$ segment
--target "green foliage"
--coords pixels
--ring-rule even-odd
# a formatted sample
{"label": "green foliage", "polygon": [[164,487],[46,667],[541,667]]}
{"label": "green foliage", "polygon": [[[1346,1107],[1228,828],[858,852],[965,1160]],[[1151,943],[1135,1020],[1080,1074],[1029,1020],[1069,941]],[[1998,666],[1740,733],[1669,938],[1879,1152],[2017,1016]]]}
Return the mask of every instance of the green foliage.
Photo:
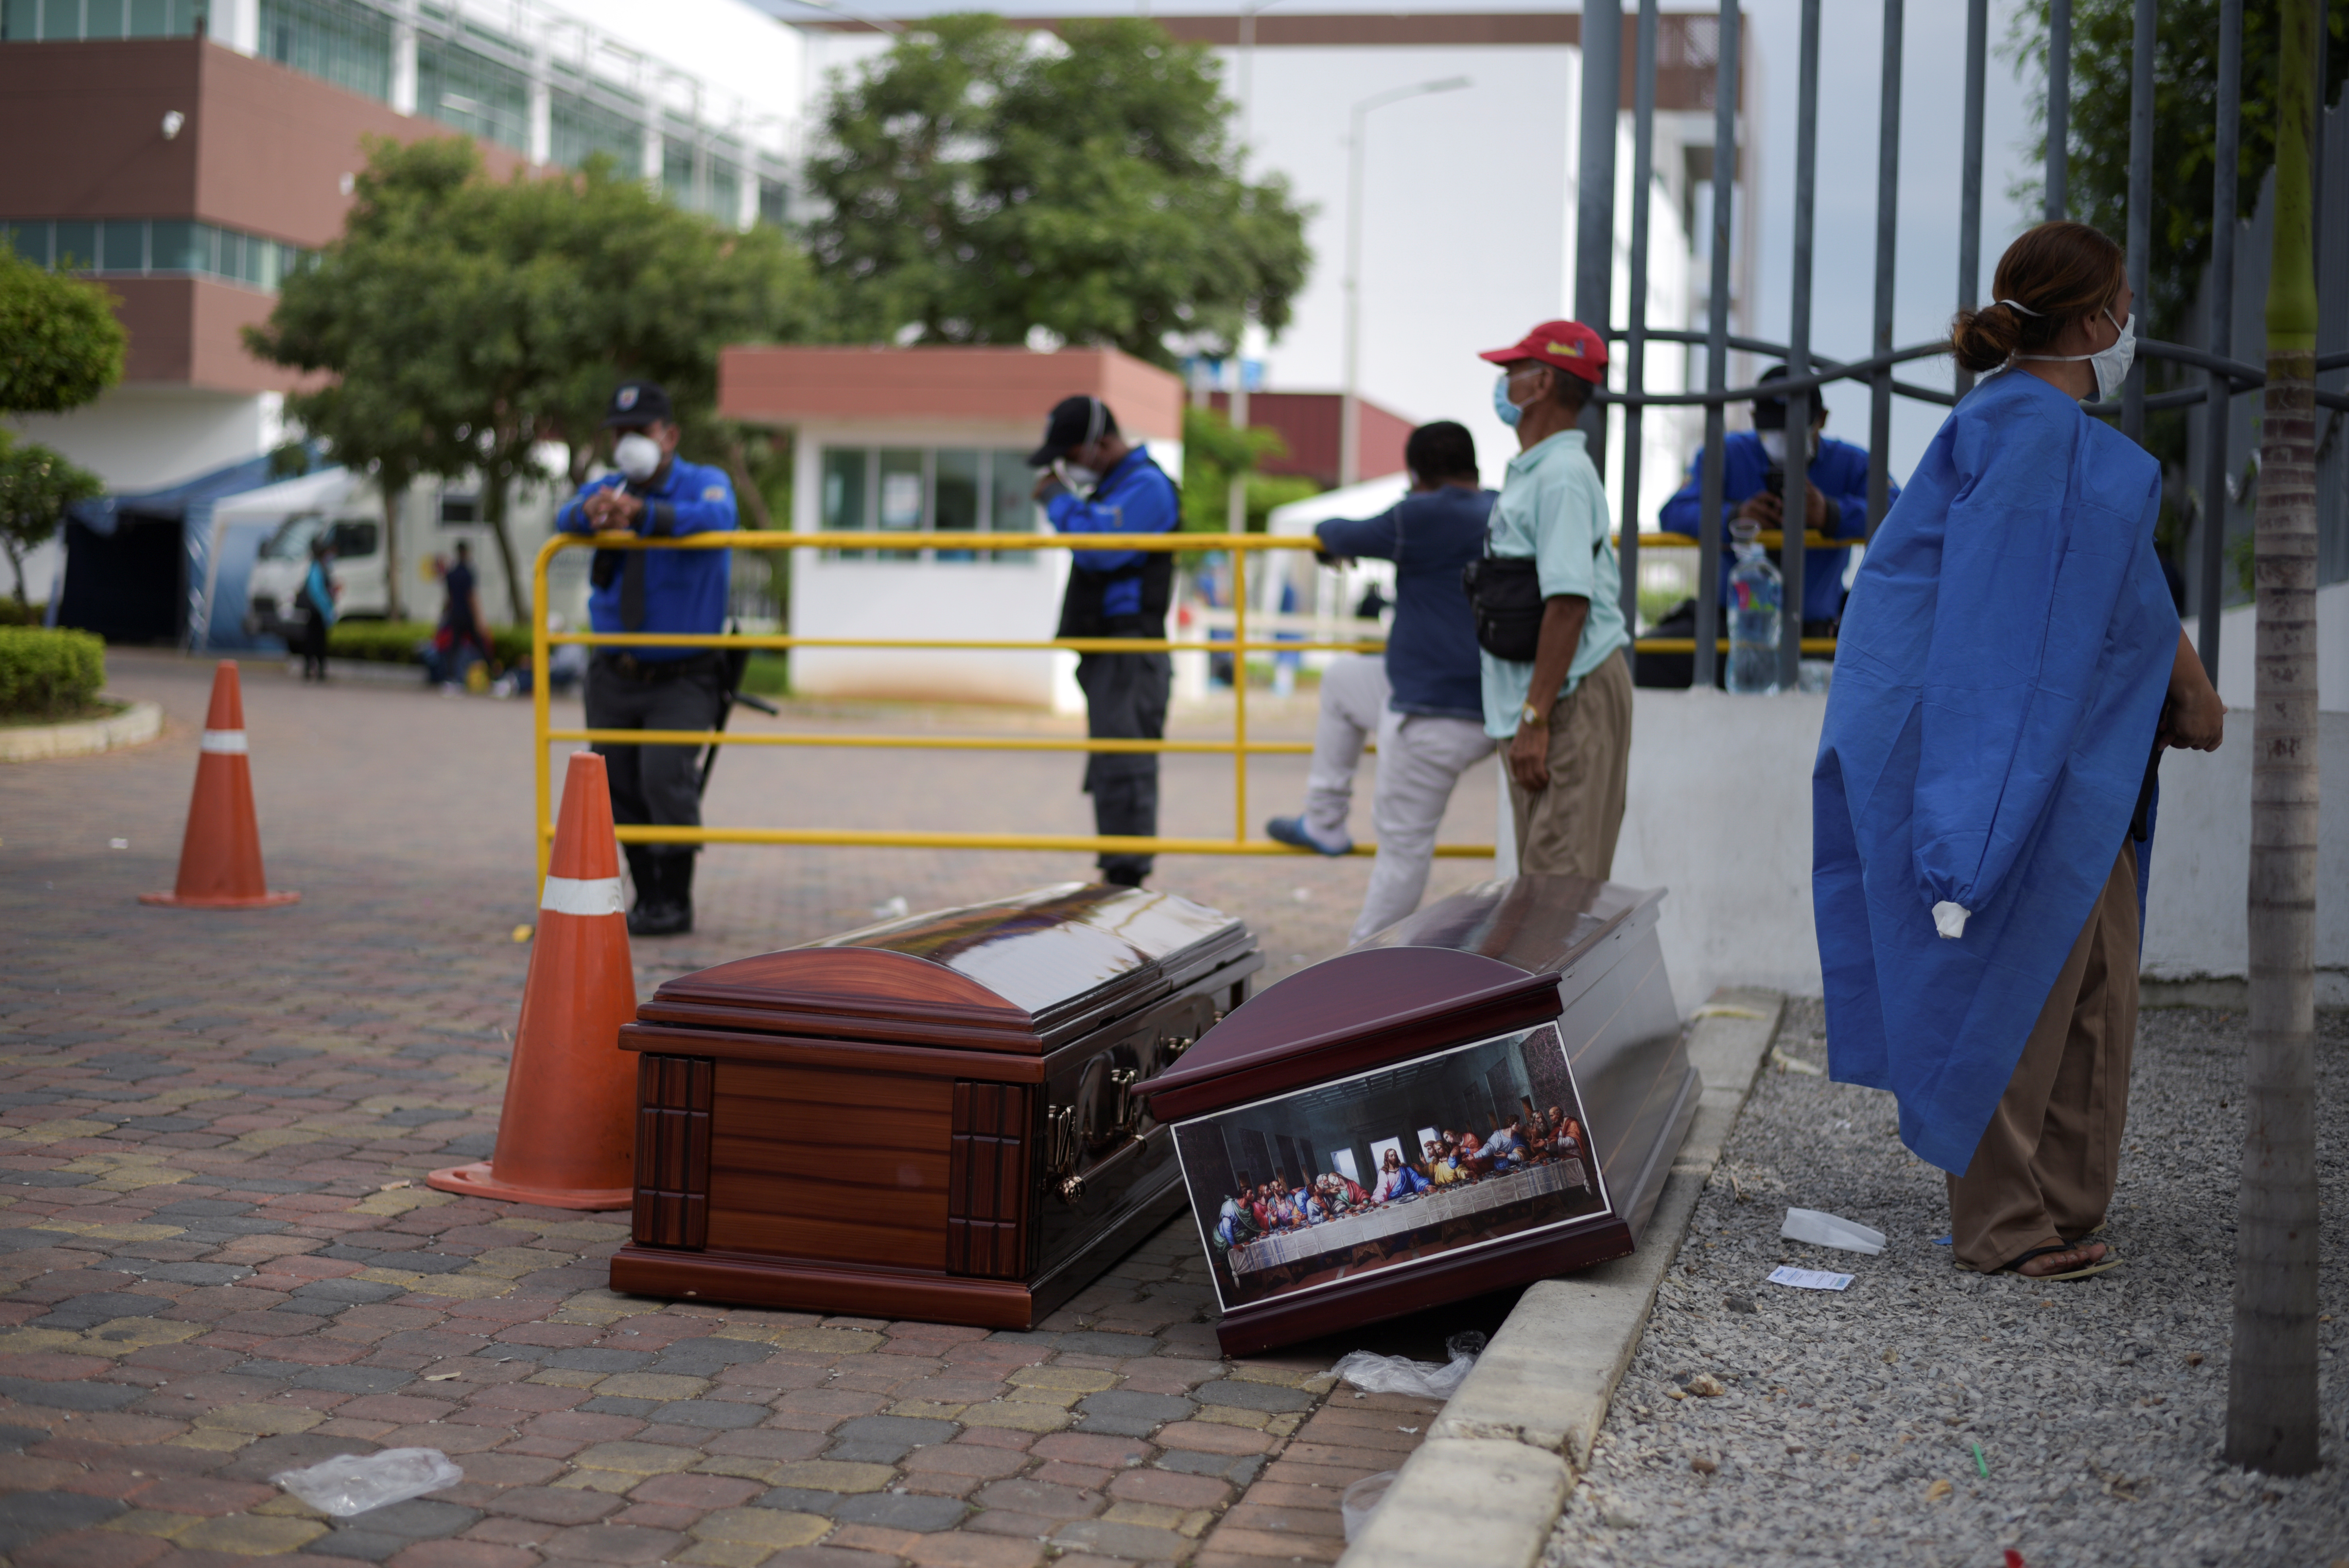
{"label": "green foliage", "polygon": [[0,628],[0,716],[19,719],[76,717],[91,706],[105,685],[105,655],[102,638],[88,632],[17,627]]}
{"label": "green foliage", "polygon": [[[331,657],[375,663],[421,664],[421,646],[430,641],[437,628],[431,623],[347,618],[337,621],[328,633],[328,650]],[[532,645],[529,627],[507,625],[486,628],[494,662],[501,669],[511,667],[529,655]]]}
{"label": "green foliage", "polygon": [[788,659],[781,654],[755,650],[747,661],[740,688],[751,695],[773,697],[788,696],[791,693]]}
{"label": "green foliage", "polygon": [[707,419],[715,397],[717,352],[728,343],[806,337],[818,319],[812,278],[802,256],[771,228],[738,233],[671,205],[602,157],[576,174],[488,180],[471,142],[456,138],[409,145],[373,140],[344,234],[284,284],[269,323],[247,334],[254,353],[275,363],[335,377],[323,390],[289,398],[287,411],[347,465],[373,472],[388,495],[418,478],[478,476],[509,583],[511,614],[525,618],[505,515],[510,487],[543,475],[533,454],[543,442],[566,446],[570,480],[584,479],[614,384],[633,377],[662,382],[688,426]]}
{"label": "green foliage", "polygon": [[6,556],[14,575],[14,599],[20,607],[26,603],[23,567],[24,557],[56,534],[70,504],[103,494],[103,481],[46,447],[18,438],[0,428],[0,553]]}
{"label": "green foliage", "polygon": [[1229,348],[1248,315],[1277,333],[1286,323],[1309,266],[1301,209],[1278,176],[1252,185],[1240,177],[1212,56],[1205,46],[1175,43],[1156,23],[1136,18],[1063,22],[1057,41],[980,14],[932,17],[834,88],[807,179],[828,210],[808,230],[817,261],[840,291],[843,324],[853,336],[953,343],[1020,344],[1038,327],[1067,342],[1112,346],[1162,366],[1173,363],[1169,335]]}
{"label": "green foliage", "polygon": [[1236,472],[1246,477],[1247,532],[1265,532],[1272,508],[1318,493],[1320,487],[1302,476],[1269,476],[1256,471],[1263,460],[1286,455],[1286,445],[1278,431],[1261,426],[1237,430],[1224,416],[1209,408],[1186,404],[1184,423],[1183,529],[1188,532],[1221,533],[1228,531],[1230,483]]}
{"label": "green foliage", "polygon": [[102,286],[33,264],[6,249],[0,249],[0,413],[62,412],[88,403],[122,378],[128,335],[113,313],[114,296]]}
{"label": "green foliage", "polygon": [[46,606],[19,603],[14,598],[0,597],[0,627],[17,626],[37,626],[41,624],[46,613]]}
{"label": "green foliage", "polygon": [[[2150,297],[2137,305],[2151,335],[2176,341],[2209,251],[2216,148],[2217,70],[2220,0],[2162,0],[2155,66],[2153,245],[2148,273]],[[2134,32],[2134,0],[2074,0],[2067,190],[2072,215],[2120,240],[2127,232],[2129,98]],[[2261,181],[2274,160],[2277,101],[2277,8],[2271,1],[2244,6],[2238,192],[2239,216],[2248,219],[2255,209]],[[2046,45],[2046,0],[2035,0],[2014,15],[2003,50],[2021,74],[2044,74]],[[2349,5],[2331,7],[2323,100],[2332,102],[2349,69]],[[2036,211],[2044,189],[2034,180],[2019,185],[2013,194]],[[2033,111],[2043,129],[2032,149],[2034,159],[2044,160],[2044,97],[2033,96]]]}

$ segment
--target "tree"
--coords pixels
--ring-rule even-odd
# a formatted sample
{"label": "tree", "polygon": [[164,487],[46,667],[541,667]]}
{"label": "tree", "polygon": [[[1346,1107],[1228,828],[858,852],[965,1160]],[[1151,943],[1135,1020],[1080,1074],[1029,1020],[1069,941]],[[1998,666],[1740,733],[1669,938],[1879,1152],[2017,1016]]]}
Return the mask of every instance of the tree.
{"label": "tree", "polygon": [[2315,336],[2317,323],[2311,175],[2317,44],[2315,0],[2279,0],[2273,129],[2276,179],[2273,249],[2266,311],[2267,350],[2256,530],[2257,630],[2251,874],[2248,893],[2251,1044],[2246,1064],[2248,1103],[2240,1198],[2226,1455],[2231,1462],[2278,1474],[2309,1474],[2319,1463],[2313,956],[2319,805],[2315,647]]}
{"label": "tree", "polygon": [[256,355],[336,379],[290,406],[347,463],[374,469],[388,496],[416,477],[476,478],[508,583],[511,614],[523,618],[523,583],[507,521],[514,485],[543,476],[537,451],[549,443],[566,448],[565,474],[584,480],[614,384],[631,377],[662,381],[689,421],[714,401],[718,350],[727,343],[806,335],[818,317],[806,263],[772,229],[737,233],[674,207],[601,158],[575,174],[488,180],[470,141],[449,139],[411,144],[375,141],[345,233],[285,284],[269,324],[247,335]]}
{"label": "tree", "polygon": [[56,534],[70,504],[101,495],[105,488],[98,477],[78,468],[47,447],[15,438],[0,428],[0,553],[5,554],[14,575],[14,596],[20,608],[27,605],[24,570],[25,557]]}
{"label": "tree", "polygon": [[841,290],[843,321],[859,337],[1018,345],[1039,329],[1059,341],[1111,346],[1161,366],[1174,362],[1168,337],[1231,350],[1248,318],[1277,333],[1286,324],[1309,265],[1302,210],[1278,176],[1254,184],[1240,177],[1212,55],[1142,19],[1062,22],[1058,40],[1011,29],[991,15],[932,17],[834,90],[823,117],[823,147],[807,161],[808,181],[827,209],[808,229],[816,261]]}
{"label": "tree", "polygon": [[1257,470],[1264,460],[1286,455],[1286,444],[1277,430],[1263,427],[1235,429],[1224,416],[1209,408],[1186,404],[1184,419],[1184,475],[1182,495],[1185,531],[1223,532],[1227,524],[1230,485],[1237,477],[1246,484],[1247,532],[1265,531],[1272,508],[1318,493],[1319,486],[1303,476],[1266,475]]}
{"label": "tree", "polygon": [[[2152,336],[2176,340],[2211,246],[2220,0],[2161,0],[2155,67],[2153,247],[2148,268],[2148,296],[2137,305]],[[2073,0],[2067,191],[2073,216],[2117,238],[2126,230],[2135,0]],[[2266,170],[2274,161],[2278,85],[2278,11],[2272,4],[2244,6],[2238,194],[2240,220],[2252,215]],[[2014,14],[2004,50],[2020,73],[2044,66],[2047,43],[2047,0],[2035,0]],[[2323,96],[2329,101],[2349,70],[2349,5],[2331,8]],[[2043,199],[2036,181],[2021,183],[2013,193],[2035,211]],[[2032,150],[2034,162],[2044,159],[2044,97],[2033,101],[2043,131]]]}
{"label": "tree", "polygon": [[36,265],[5,250],[0,250],[0,414],[60,413],[89,402],[122,378],[128,335],[113,313],[114,296],[103,287]]}

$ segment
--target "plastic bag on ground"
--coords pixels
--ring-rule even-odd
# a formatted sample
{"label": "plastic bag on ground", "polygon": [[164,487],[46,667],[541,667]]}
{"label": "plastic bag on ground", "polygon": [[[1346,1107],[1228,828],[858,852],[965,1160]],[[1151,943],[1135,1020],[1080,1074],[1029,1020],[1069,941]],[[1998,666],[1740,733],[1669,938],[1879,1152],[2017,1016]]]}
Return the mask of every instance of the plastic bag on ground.
{"label": "plastic bag on ground", "polygon": [[1884,1233],[1826,1212],[1790,1207],[1781,1231],[1782,1238],[1870,1254],[1880,1254],[1884,1250],[1886,1239]]}
{"label": "plastic bag on ground", "polygon": [[456,1484],[463,1479],[463,1471],[440,1449],[404,1447],[364,1456],[338,1456],[306,1468],[272,1474],[271,1480],[309,1505],[335,1517],[347,1518]]}
{"label": "plastic bag on ground", "polygon": [[1350,1545],[1387,1495],[1389,1489],[1398,1477],[1399,1471],[1391,1470],[1364,1477],[1349,1485],[1341,1495],[1341,1519],[1344,1540]]}
{"label": "plastic bag on ground", "polygon": [[1453,1336],[1445,1343],[1449,1362],[1441,1366],[1401,1357],[1381,1356],[1369,1351],[1354,1351],[1340,1358],[1331,1369],[1340,1379],[1362,1391],[1449,1400],[1457,1391],[1486,1343],[1485,1335],[1472,1331]]}

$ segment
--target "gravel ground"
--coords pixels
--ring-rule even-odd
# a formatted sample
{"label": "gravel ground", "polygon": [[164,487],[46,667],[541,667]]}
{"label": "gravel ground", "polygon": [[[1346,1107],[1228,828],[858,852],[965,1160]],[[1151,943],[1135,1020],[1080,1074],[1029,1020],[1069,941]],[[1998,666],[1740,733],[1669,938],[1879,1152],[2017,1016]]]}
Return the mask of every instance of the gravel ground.
{"label": "gravel ground", "polygon": [[[1951,1266],[1942,1177],[1899,1144],[1890,1097],[1797,1072],[1767,1069],[1736,1127],[1544,1564],[1818,1563],[1996,1566],[2007,1548],[2031,1568],[2091,1564],[2349,1564],[2349,1391],[2342,1387],[2349,1312],[2349,1013],[2320,1014],[2319,1166],[2324,1224],[2320,1295],[2325,1470],[2296,1481],[2257,1477],[2222,1463],[2244,1017],[2184,1007],[2143,1014],[2121,1181],[2106,1233],[2130,1261],[2110,1274],[2067,1284],[1965,1274]],[[1782,1242],[1777,1233],[1788,1205],[1825,1209],[1884,1231],[1889,1246],[1876,1257]],[[1796,1060],[1825,1064],[1824,1017],[1816,1002],[1791,1005],[1780,1047]],[[1778,1263],[1856,1274],[1846,1294],[1802,1291],[1764,1283]]]}

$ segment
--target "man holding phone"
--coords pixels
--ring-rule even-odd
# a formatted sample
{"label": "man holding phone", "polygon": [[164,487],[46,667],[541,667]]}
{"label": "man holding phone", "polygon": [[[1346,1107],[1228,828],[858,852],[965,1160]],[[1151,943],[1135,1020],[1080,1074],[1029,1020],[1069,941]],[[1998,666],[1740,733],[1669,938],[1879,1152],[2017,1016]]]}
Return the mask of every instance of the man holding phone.
{"label": "man holding phone", "polygon": [[[1050,411],[1043,441],[1028,460],[1042,471],[1033,490],[1056,531],[1065,533],[1164,533],[1181,528],[1179,497],[1173,483],[1143,447],[1126,442],[1109,407],[1096,397],[1065,397]],[[1056,636],[1067,638],[1163,638],[1172,592],[1174,556],[1167,551],[1075,551]],[[1087,701],[1089,738],[1163,739],[1172,666],[1166,652],[1081,652],[1076,676]],[[1097,835],[1155,837],[1160,760],[1154,752],[1096,752],[1089,754],[1082,789],[1092,796]],[[1104,882],[1137,888],[1154,867],[1150,855],[1104,851],[1097,860]]]}
{"label": "man holding phone", "polygon": [[[1867,531],[1868,454],[1865,449],[1823,436],[1828,414],[1815,392],[1808,400],[1811,416],[1799,463],[1791,456],[1785,397],[1757,397],[1752,404],[1754,429],[1728,432],[1723,442],[1722,603],[1729,603],[1729,522],[1744,518],[1769,531],[1782,527],[1789,479],[1798,465],[1807,469],[1801,487],[1803,527],[1830,539],[1857,537]],[[1849,549],[1807,550],[1801,606],[1806,637],[1834,636],[1840,617]],[[1692,463],[1687,482],[1661,510],[1660,527],[1692,537],[1700,535],[1700,494],[1704,452],[1700,449]],[[1762,384],[1786,377],[1785,366],[1767,367],[1758,379]],[[1899,494],[1898,484],[1889,484],[1888,501]]]}

